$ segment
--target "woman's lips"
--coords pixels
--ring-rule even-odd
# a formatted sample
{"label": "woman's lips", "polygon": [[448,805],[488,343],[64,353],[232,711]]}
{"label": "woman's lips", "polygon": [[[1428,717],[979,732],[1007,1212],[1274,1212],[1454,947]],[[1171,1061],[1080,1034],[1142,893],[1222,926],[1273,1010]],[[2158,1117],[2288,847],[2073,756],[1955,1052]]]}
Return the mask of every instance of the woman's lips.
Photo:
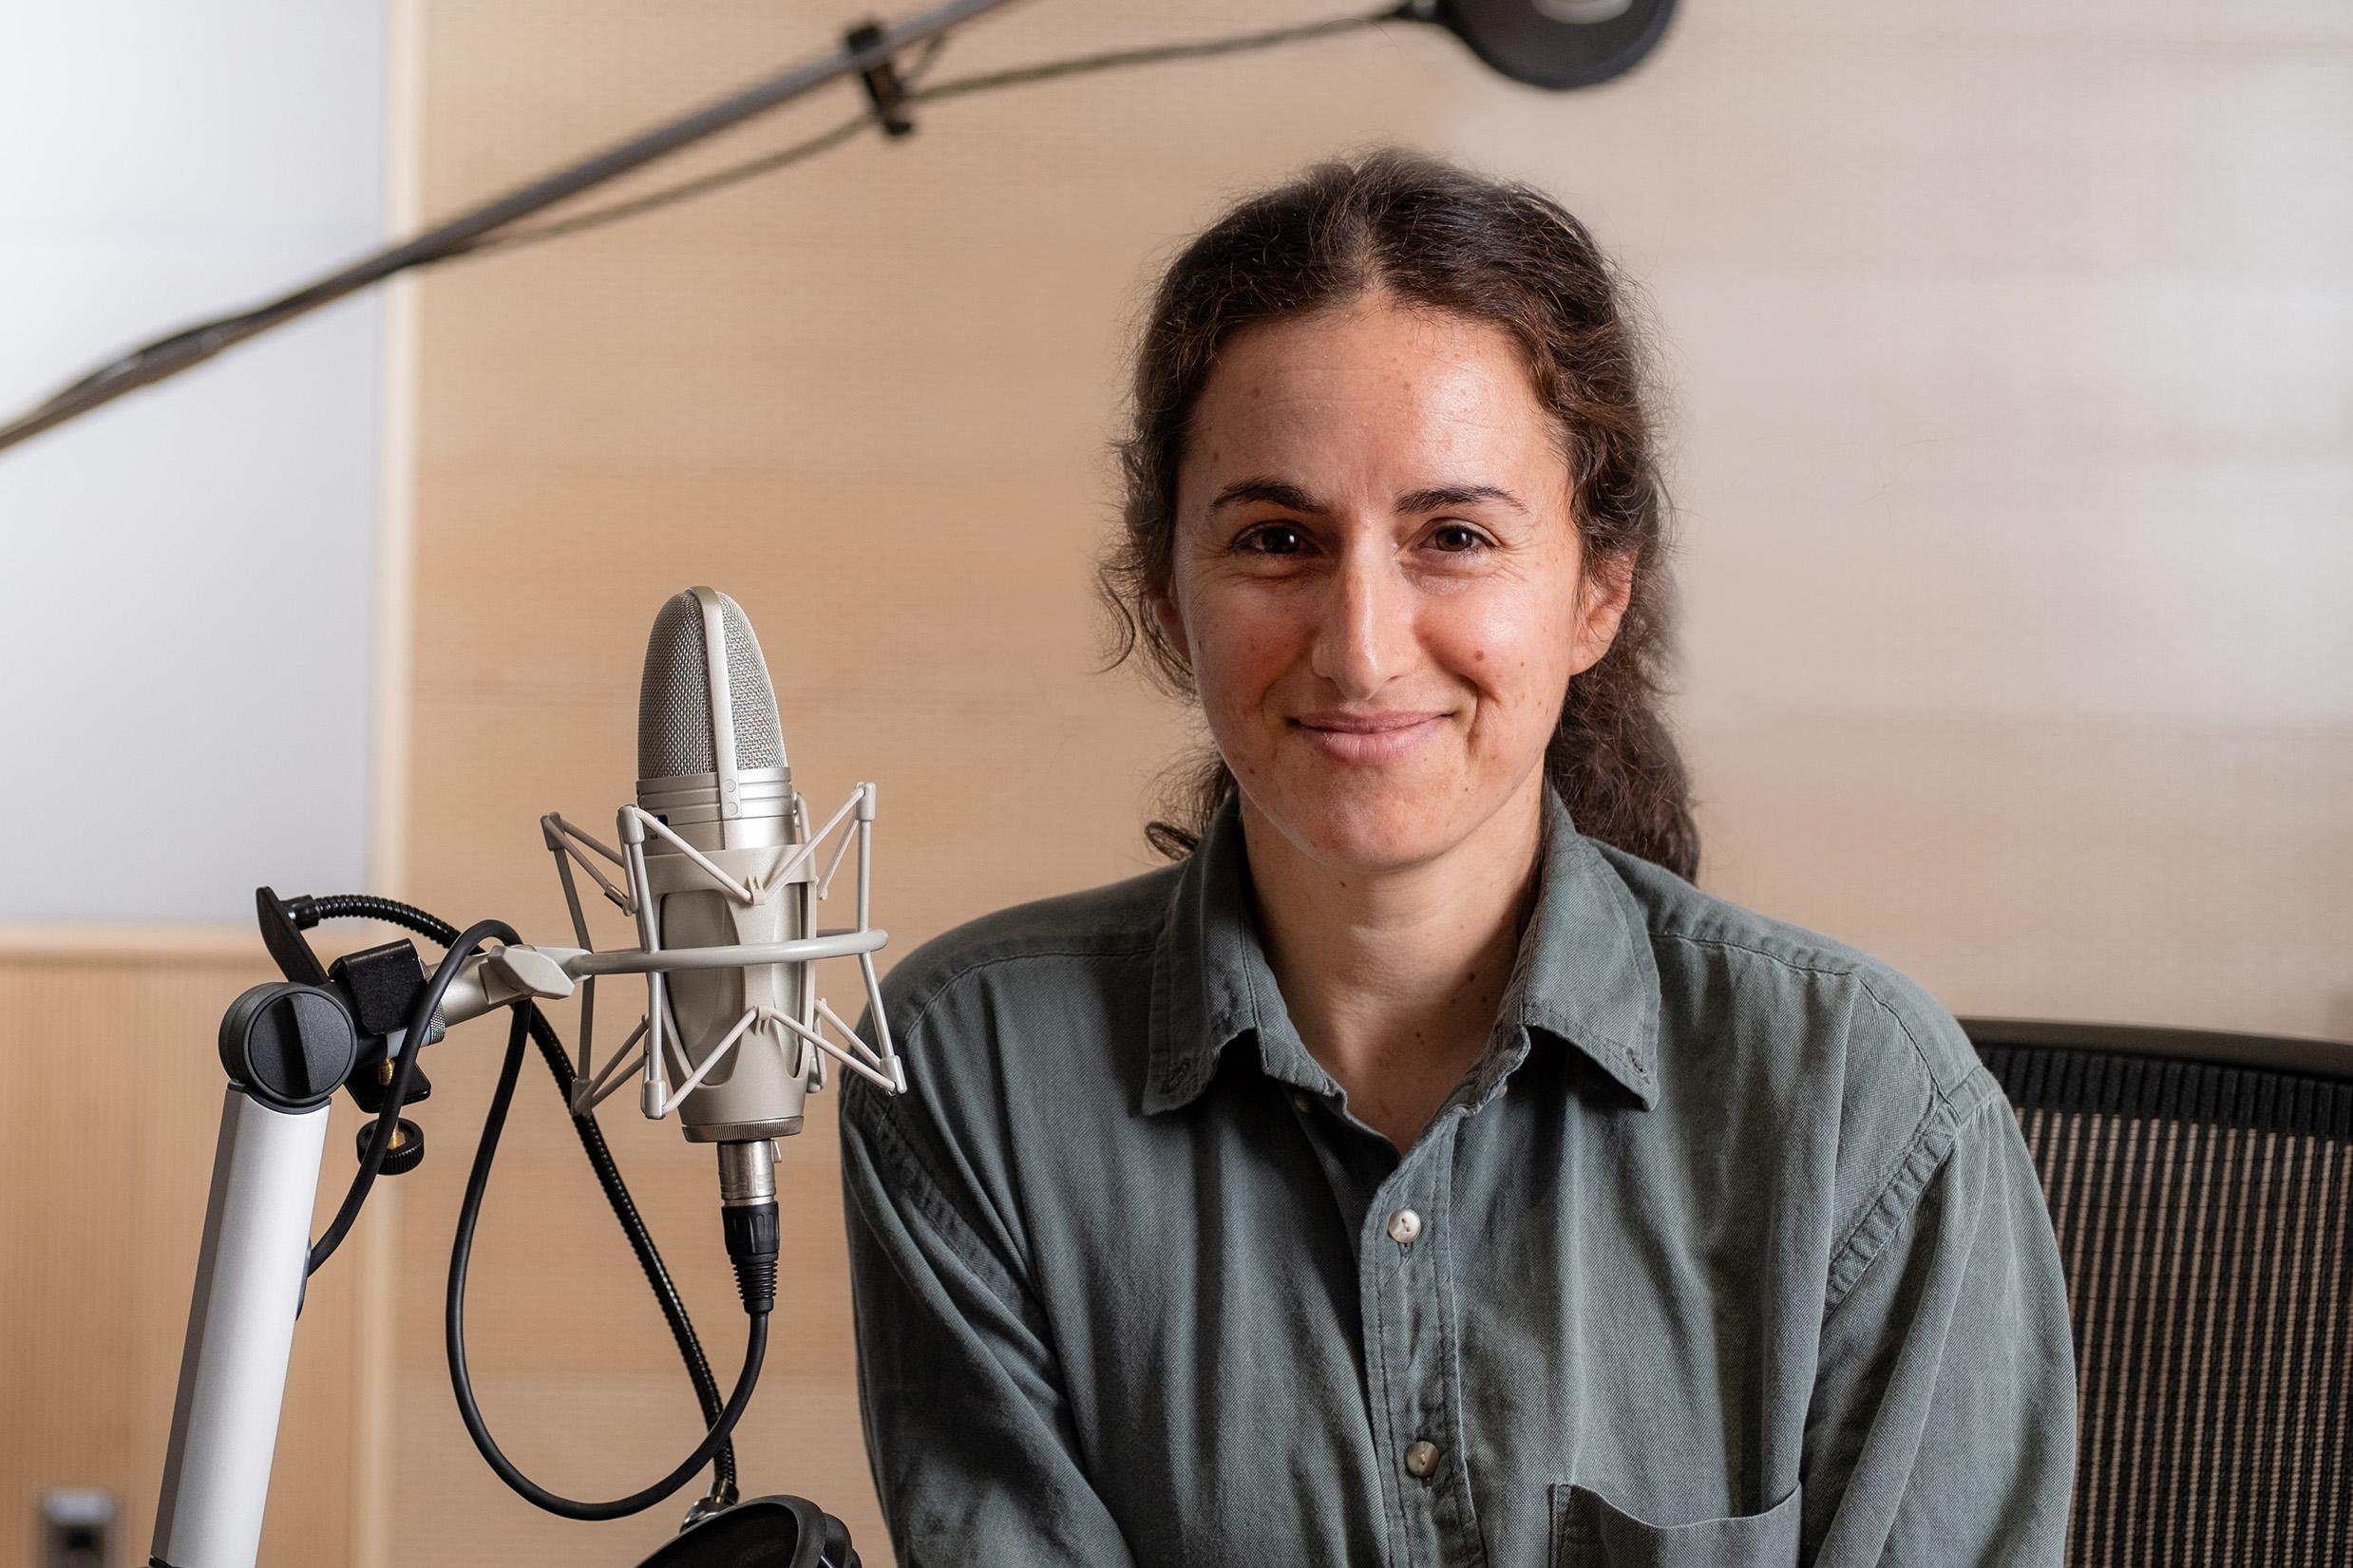
{"label": "woman's lips", "polygon": [[1323,755],[1340,763],[1363,765],[1383,763],[1401,757],[1431,737],[1447,715],[1443,712],[1402,711],[1373,713],[1326,712],[1294,716],[1290,721],[1310,746]]}

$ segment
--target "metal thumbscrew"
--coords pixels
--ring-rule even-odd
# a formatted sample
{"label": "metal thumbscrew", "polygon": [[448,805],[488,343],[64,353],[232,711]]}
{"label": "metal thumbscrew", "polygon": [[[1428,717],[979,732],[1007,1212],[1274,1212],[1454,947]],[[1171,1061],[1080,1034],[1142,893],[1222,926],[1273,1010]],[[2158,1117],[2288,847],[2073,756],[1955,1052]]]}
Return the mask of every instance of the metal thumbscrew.
{"label": "metal thumbscrew", "polygon": [[[397,1176],[414,1169],[422,1162],[425,1147],[422,1128],[412,1121],[402,1117],[397,1123],[380,1171],[381,1176]],[[363,1162],[374,1132],[374,1124],[370,1122],[357,1129],[355,1141],[357,1156]]]}

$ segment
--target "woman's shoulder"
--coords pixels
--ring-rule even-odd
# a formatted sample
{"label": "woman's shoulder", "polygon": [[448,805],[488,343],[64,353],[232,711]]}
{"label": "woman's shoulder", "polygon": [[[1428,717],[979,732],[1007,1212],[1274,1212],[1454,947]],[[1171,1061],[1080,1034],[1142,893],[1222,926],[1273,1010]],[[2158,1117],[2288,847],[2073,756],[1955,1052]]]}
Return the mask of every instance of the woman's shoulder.
{"label": "woman's shoulder", "polygon": [[[1834,936],[1770,916],[1701,889],[1669,870],[1596,841],[1593,844],[1641,908],[1664,1002],[1674,995],[1725,997],[1769,1038],[1790,1039],[1790,1027],[1843,1018],[1852,1046],[1894,1056],[1883,1067],[1901,1074],[1916,1068],[1941,1099],[1982,1090],[1985,1080],[1976,1051],[1952,1013],[1921,983],[1893,964]],[[1850,1069],[1869,1064],[1850,1060]]]}
{"label": "woman's shoulder", "polygon": [[1792,1168],[1791,1151],[1818,1146],[1822,1159],[1800,1156],[1793,1164],[1829,1173],[1823,1211],[1841,1245],[1828,1265],[1827,1304],[1835,1304],[1892,1236],[1956,1149],[1966,1147],[1988,1159],[2018,1135],[2000,1086],[1951,1013],[1928,990],[1896,966],[1836,938],[1704,892],[1678,876],[1609,846],[1596,845],[1642,912],[1659,985],[1657,1060],[1669,1125],[1705,1129],[1703,1146],[1745,1145],[1750,1154],[1733,1163],[1747,1172]]}
{"label": "woman's shoulder", "polygon": [[1124,972],[1154,951],[1165,927],[1180,867],[1168,866],[1109,884],[1010,906],[963,922],[925,941],[898,961],[882,983],[884,1003],[895,1028],[914,1028],[945,1000],[985,992],[1000,1005],[1030,995],[1050,1006],[1072,1003],[1072,992],[1126,983]]}

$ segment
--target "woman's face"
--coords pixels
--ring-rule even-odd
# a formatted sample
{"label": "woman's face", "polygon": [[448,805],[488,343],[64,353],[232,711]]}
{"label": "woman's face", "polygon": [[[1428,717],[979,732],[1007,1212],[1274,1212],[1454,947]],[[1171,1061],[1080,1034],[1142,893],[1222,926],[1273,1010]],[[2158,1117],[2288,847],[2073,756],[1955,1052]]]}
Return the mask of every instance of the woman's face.
{"label": "woman's face", "polygon": [[1254,326],[1227,341],[1199,399],[1179,479],[1177,533],[1169,589],[1154,609],[1192,670],[1214,741],[1251,807],[1314,860],[1362,873],[1425,863],[1459,844],[1513,801],[1532,802],[1568,681],[1605,652],[1625,604],[1626,575],[1597,573],[1581,594],[1581,546],[1571,516],[1566,467],[1513,341],[1499,328],[1449,312],[1411,309],[1376,293],[1329,312]]}

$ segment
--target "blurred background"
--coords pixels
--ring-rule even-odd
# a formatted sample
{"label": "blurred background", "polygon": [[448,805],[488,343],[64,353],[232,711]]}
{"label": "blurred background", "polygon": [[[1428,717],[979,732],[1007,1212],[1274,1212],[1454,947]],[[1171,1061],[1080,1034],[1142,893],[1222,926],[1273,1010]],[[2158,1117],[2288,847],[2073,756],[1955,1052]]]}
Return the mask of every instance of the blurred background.
{"label": "blurred background", "polygon": [[[1958,1012],[2353,1036],[2353,12],[2330,0],[1690,4],[1645,64],[1607,85],[1559,95],[1509,84],[1436,29],[1399,24],[1231,58],[1171,63],[920,106],[912,138],[866,135],[808,162],[594,233],[441,264],[0,457],[0,802],[11,824],[0,907],[0,1563],[34,1559],[44,1493],[99,1487],[120,1500],[120,1561],[145,1557],[219,1106],[218,1014],[270,969],[251,928],[252,890],[394,892],[459,923],[495,915],[545,940],[565,928],[535,818],[555,809],[598,832],[632,786],[639,663],[661,600],[703,581],[741,600],[766,645],[799,784],[825,810],[863,778],[881,784],[877,911],[897,953],[991,907],[1138,873],[1161,771],[1200,737],[1189,717],[1103,660],[1091,565],[1110,525],[1125,346],[1160,263],[1230,198],[1338,150],[1401,142],[1544,185],[1582,217],[1646,291],[1670,398],[1685,651],[1678,715],[1699,797],[1705,887],[1887,957]],[[834,43],[861,9],[740,1],[0,4],[0,410],[30,403],[104,353],[278,289]],[[451,1222],[501,1042],[482,1024],[431,1053],[425,1167],[378,1190],[351,1243],[313,1283],[296,1348],[263,1560],[290,1564],[631,1562],[674,1529],[679,1504],[608,1526],[554,1521],[509,1495],[465,1442],[442,1364],[441,1297]],[[634,1489],[692,1446],[701,1423],[659,1321],[539,1067],[528,1064],[475,1253],[471,1358],[487,1418],[524,1470],[579,1497]],[[781,1339],[736,1444],[747,1490],[814,1497],[887,1563],[858,1424],[832,1123],[823,1099],[779,1171],[787,1202]],[[941,77],[1101,48],[1215,36],[1345,11],[1304,0],[1027,1],[954,35]],[[603,1120],[725,1378],[742,1321],[710,1214],[711,1158],[616,1104]],[[733,163],[856,117],[861,95],[843,85],[588,199],[592,205]],[[323,1207],[349,1177],[350,1108],[330,1136]]]}

